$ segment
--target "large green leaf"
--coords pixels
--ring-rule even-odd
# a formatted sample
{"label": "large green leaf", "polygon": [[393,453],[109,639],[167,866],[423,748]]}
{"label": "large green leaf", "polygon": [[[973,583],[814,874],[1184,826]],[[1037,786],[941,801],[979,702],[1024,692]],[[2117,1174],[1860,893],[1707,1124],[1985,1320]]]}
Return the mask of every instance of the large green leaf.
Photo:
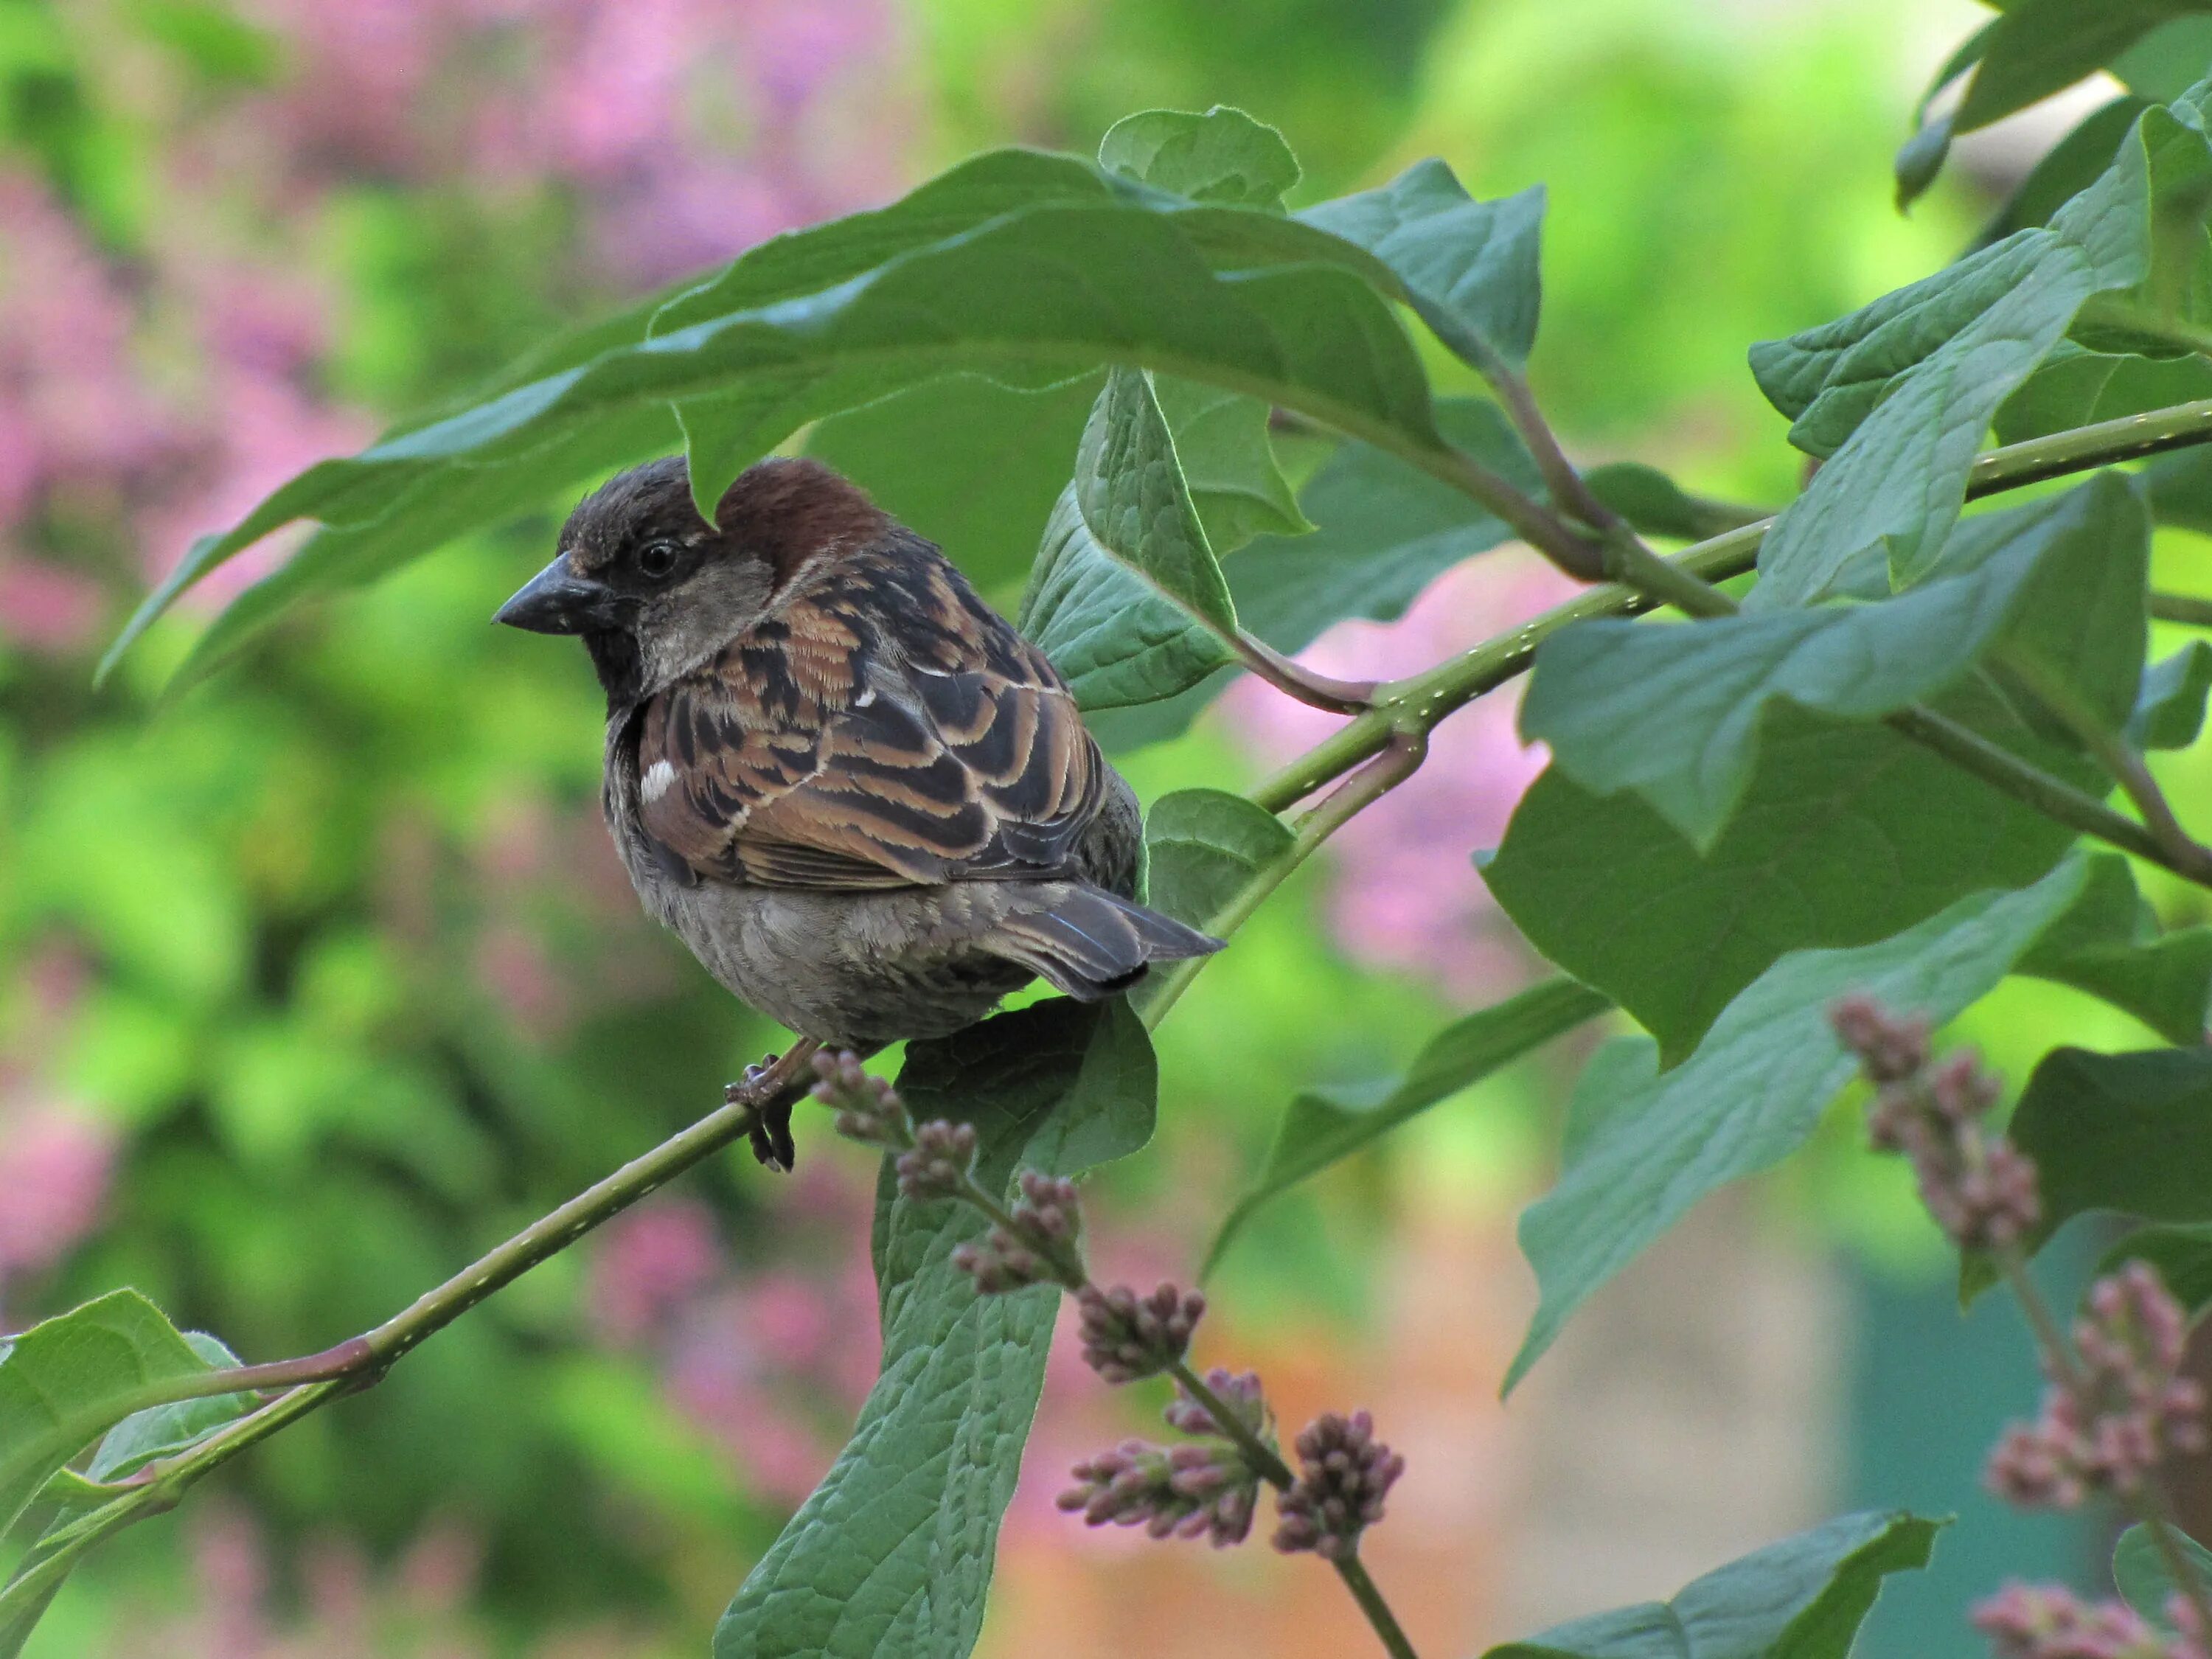
{"label": "large green leaf", "polygon": [[1146,365],[1294,407],[1340,428],[1412,453],[1437,448],[1424,376],[1389,301],[1397,280],[1370,254],[1319,230],[1266,211],[1194,204],[1072,159],[1011,150],[975,159],[890,208],[769,242],[662,308],[650,338],[611,345],[595,356],[343,459],[321,463],[277,489],[234,529],[197,549],[132,620],[118,650],[207,570],[284,523],[303,517],[350,528],[377,523],[377,556],[389,562],[501,516],[631,452],[671,400],[683,406],[696,491],[711,497],[746,462],[804,423],[947,374],[975,371],[1024,387],[1052,384],[1107,362]]}
{"label": "large green leaf", "polygon": [[[1336,622],[1349,619],[1393,621],[1443,572],[1510,538],[1510,528],[1459,491],[1372,446],[1348,441],[1317,471],[1301,494],[1300,505],[1318,528],[1307,536],[1265,538],[1223,563],[1242,626],[1280,652],[1295,654]],[[1533,462],[1495,404],[1481,398],[1442,400],[1436,408],[1438,426],[1455,446],[1478,457],[1533,496],[1544,494]],[[1176,736],[1225,687],[1231,674],[1218,672],[1171,699],[1147,707],[1108,710],[1092,726],[1109,749],[1127,749]]]}
{"label": "large green leaf", "polygon": [[1144,111],[1117,121],[1100,142],[1099,160],[1105,169],[1196,201],[1282,211],[1284,198],[1301,179],[1301,168],[1279,131],[1238,110],[1218,105],[1203,113],[1169,110]]}
{"label": "large green leaf", "polygon": [[2212,928],[2202,925],[2163,932],[2152,908],[2139,893],[2129,862],[2115,854],[2089,854],[2089,874],[2081,896],[2062,921],[2043,936],[2017,966],[2019,972],[2074,986],[2121,1008],[2171,1042],[2192,1046],[2204,1041],[2208,1002],[2212,1002]]}
{"label": "large green leaf", "polygon": [[2106,173],[2042,228],[2030,228],[1826,328],[1753,349],[1753,368],[1771,398],[1796,418],[1792,441],[1832,459],[1778,521],[1760,550],[1762,604],[1807,603],[1832,592],[1859,554],[1879,546],[1897,580],[1919,575],[1944,543],[1964,501],[1967,475],[1997,408],[2049,353],[2092,295],[2132,288],[2150,271],[2151,179],[2185,175],[2199,179],[2212,162],[2202,136],[2157,108],[2146,113]]}
{"label": "large green leaf", "polygon": [[[1593,793],[1634,788],[1702,851],[1710,850],[1744,796],[1766,709],[1781,700],[1844,720],[1869,720],[1936,696],[1970,674],[1984,656],[2033,653],[2038,669],[2071,680],[2086,704],[2117,730],[2133,707],[2147,632],[2143,605],[2150,526],[2142,496],[2119,475],[2107,473],[2067,494],[1970,521],[1927,580],[1882,604],[1767,609],[1671,627],[1597,618],[1560,631],[1541,645],[1520,719],[1525,737],[1550,744],[1556,766]],[[2052,617],[2070,639],[2052,640],[2037,621]]]}
{"label": "large green leaf", "polygon": [[1088,374],[1038,392],[1001,386],[976,374],[943,377],[820,422],[807,434],[805,450],[867,489],[878,504],[939,546],[988,594],[1015,589],[1024,580],[1048,516],[1066,482],[1102,377]]}
{"label": "large green leaf", "polygon": [[1279,817],[1240,795],[1199,787],[1171,793],[1156,800],[1145,821],[1149,868],[1147,901],[1152,908],[1194,927],[1204,927],[1222,907],[1291,847],[1291,833]]}
{"label": "large green leaf", "polygon": [[174,1399],[181,1384],[213,1369],[209,1359],[148,1300],[132,1290],[118,1290],[32,1328],[0,1347],[0,1528],[13,1523],[44,1483],[82,1449],[131,1414]]}
{"label": "large green leaf", "polygon": [[1465,1016],[1431,1039],[1403,1076],[1354,1087],[1304,1092],[1295,1097],[1283,1116],[1263,1166],[1224,1218],[1208,1249],[1203,1272],[1210,1273],[1243,1225],[1261,1206],[1300,1182],[1380,1139],[1418,1115],[1474,1085],[1528,1051],[1612,1008],[1608,999],[1563,976],[1532,987],[1499,1004]]}
{"label": "large green leaf", "polygon": [[1976,131],[2071,86],[2112,62],[2152,30],[2181,15],[2212,9],[2197,0],[2100,0],[2085,6],[2077,0],[2014,0],[1982,39],[1979,61],[1951,124],[1957,133]]}
{"label": "large green leaf", "polygon": [[1824,1110],[1856,1069],[1828,1025],[1827,1009],[1838,997],[1856,991],[1942,1024],[1988,992],[2081,899],[2089,884],[2090,861],[2075,856],[2033,886],[2014,892],[1975,894],[1895,937],[1856,949],[1800,951],[1780,959],[1729,1005],[1689,1059],[1662,1074],[1656,1046],[1643,1039],[1623,1039],[1607,1066],[1594,1066],[1570,1105],[1571,1139],[1557,1186],[1522,1215],[1519,1240],[1540,1281],[1540,1305],[1505,1381],[1509,1390],[1548,1347],[1571,1314],[1711,1191],[1780,1162],[1808,1139]]}
{"label": "large green leaf", "polygon": [[2212,1222],[2212,1053],[2199,1047],[2105,1055],[2069,1047],[2054,1049],[2039,1063],[2012,1118],[2008,1131],[2016,1146],[2035,1161],[2040,1177],[2043,1218],[2029,1243],[2034,1249],[2073,1217],[2092,1212],[2116,1212],[2163,1224]]}
{"label": "large green leaf", "polygon": [[[2166,1602],[2179,1590],[2163,1555],[2144,1525],[2139,1522],[2124,1531],[2114,1547],[2112,1567],[2114,1585],[2136,1612],[2159,1625],[2171,1627]],[[2175,1528],[2172,1533],[2184,1556],[2191,1562],[2200,1579],[2212,1581],[2212,1552]]]}
{"label": "large green leaf", "polygon": [[[987,1231],[981,1217],[953,1201],[915,1202],[898,1194],[886,1169],[878,1188],[875,1250],[884,1334],[881,1374],[838,1461],[745,1581],[715,1632],[715,1659],[896,1654],[919,1659],[959,1659],[969,1651],[981,1623],[1000,1518],[1013,1487],[1041,1385],[1060,1292],[1053,1285],[984,1297],[949,1261],[953,1249]],[[1121,1001],[1087,1006],[1057,999],[994,1018],[950,1038],[909,1045],[898,1086],[916,1116],[973,1121],[981,1145],[978,1178],[1003,1190],[1019,1164],[1071,1175],[1139,1149],[1152,1133],[1157,1078],[1145,1030]]]}
{"label": "large green leaf", "polygon": [[2043,364],[1997,410],[1994,428],[2000,442],[2010,444],[2148,410],[2165,408],[2212,396],[2212,363],[2194,356],[2158,358],[2091,351],[2068,340],[2055,347]]}
{"label": "large green leaf", "polygon": [[1264,534],[1297,536],[1311,530],[1268,441],[1269,407],[1260,399],[1170,376],[1154,376],[1152,387],[1173,437],[1187,487],[1208,542],[1217,554],[1224,556]]}
{"label": "large green leaf", "polygon": [[1665,1603],[1643,1603],[1578,1620],[1489,1650],[1485,1659],[1844,1659],[1887,1574],[1926,1566],[1940,1523],[1899,1511],[1846,1516],[1752,1553],[1692,1582]]}
{"label": "large green leaf", "polygon": [[1782,703],[1770,711],[1760,733],[1757,766],[1737,812],[1711,848],[1701,853],[1634,792],[1594,796],[1554,765],[1523,796],[1484,876],[1502,907],[1544,956],[1615,1000],[1660,1040],[1668,1064],[1689,1053],[1730,1001],[1787,951],[1816,946],[1856,946],[1883,939],[1981,888],[2028,884],[2047,871],[2073,839],[2070,832],[1886,728],[1844,725]]}
{"label": "large green leaf", "polygon": [[1116,370],[1093,407],[1077,458],[1075,475],[1055,507],[1019,610],[1017,623],[1052,659],[1086,710],[1150,702],[1186,690],[1231,658],[1237,619],[1229,589],[1189,496],[1171,435],[1146,376],[1140,371]]}
{"label": "large green leaf", "polygon": [[1480,368],[1499,360],[1516,369],[1526,362],[1537,331],[1540,300],[1540,254],[1545,193],[1540,185],[1494,202],[1473,200],[1443,161],[1420,161],[1383,186],[1308,208],[1297,217],[1371,252],[1400,276],[1417,314],[1455,354]]}
{"label": "large green leaf", "polygon": [[2141,114],[2160,99],[2121,95],[2093,112],[2042,155],[1978,234],[1972,252],[1991,245],[2024,227],[2045,224],[2066,202],[2093,183],[2104,172]]}

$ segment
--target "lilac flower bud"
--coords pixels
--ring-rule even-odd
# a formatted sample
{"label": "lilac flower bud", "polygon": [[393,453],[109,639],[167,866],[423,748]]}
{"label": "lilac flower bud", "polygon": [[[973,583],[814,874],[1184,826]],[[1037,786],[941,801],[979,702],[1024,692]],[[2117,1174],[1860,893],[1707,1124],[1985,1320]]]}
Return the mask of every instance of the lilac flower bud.
{"label": "lilac flower bud", "polygon": [[994,1225],[981,1242],[958,1245],[950,1257],[955,1267],[973,1278],[980,1294],[999,1294],[1048,1281],[1081,1283],[1074,1248],[1081,1231],[1078,1194],[1073,1182],[1024,1169],[1018,1180],[1022,1195],[1009,1212],[1012,1226]]}
{"label": "lilac flower bud", "polygon": [[1829,1020],[1840,1042],[1859,1058],[1868,1080],[1880,1086],[1909,1079],[1924,1069],[1929,1061],[1929,1027],[1925,1019],[1918,1017],[1893,1017],[1870,997],[1857,994],[1838,1000],[1830,1009]]}
{"label": "lilac flower bud", "polygon": [[819,1050],[811,1061],[817,1079],[811,1091],[813,1098],[836,1109],[835,1127],[839,1133],[860,1143],[901,1149],[911,1144],[911,1132],[902,1101],[887,1080],[866,1073],[858,1057],[849,1051],[835,1054]]}
{"label": "lilac flower bud", "polygon": [[917,1200],[947,1199],[960,1194],[975,1160],[977,1140],[973,1125],[937,1120],[915,1127],[913,1146],[898,1155],[894,1166],[898,1187],[904,1196]]}
{"label": "lilac flower bud", "polygon": [[2167,1456],[2203,1449],[2207,1443],[2205,1395],[2197,1383],[2178,1376],[2186,1340],[2186,1316],[2149,1265],[2136,1260],[2093,1285],[2072,1337],[2078,1364],[2069,1376],[2045,1363],[2053,1380],[2034,1422],[2009,1426],[1992,1454],[1984,1478],[1990,1489],[2011,1503],[2028,1507],[2072,1508],[2093,1492],[2133,1494]]}
{"label": "lilac flower bud", "polygon": [[2001,1082],[1966,1051],[1936,1064],[1930,1060],[1925,1021],[1896,1019],[1863,995],[1844,999],[1831,1009],[1831,1020],[1841,1042],[1860,1057],[1863,1072],[1879,1091],[1867,1116],[1870,1144],[1877,1150],[1902,1153],[1911,1162],[1923,1201],[1939,1226],[1962,1248],[1986,1249],[2008,1248],[2031,1231],[2041,1218],[2036,1171],[2033,1162],[2001,1136],[1988,1133],[1982,1122],[2002,1094]]}
{"label": "lilac flower bud", "polygon": [[2061,1586],[2033,1586],[2015,1583],[1975,1607],[1972,1622],[1990,1640],[1996,1659],[2203,1659],[2188,1638],[2172,1643],[2124,1603],[2114,1600],[2088,1603]]}
{"label": "lilac flower bud", "polygon": [[1204,1297],[1198,1291],[1184,1291],[1164,1282],[1150,1297],[1139,1298],[1132,1289],[1121,1285],[1104,1292],[1087,1285],[1078,1295],[1084,1360],[1109,1383],[1121,1384],[1155,1374],[1185,1356],[1195,1326],[1206,1309]]}
{"label": "lilac flower bud", "polygon": [[1372,1417],[1362,1409],[1348,1418],[1331,1412],[1318,1419],[1297,1437],[1301,1473],[1278,1502],[1279,1522],[1273,1540],[1274,1548],[1285,1553],[1312,1551],[1331,1560],[1347,1560],[1356,1554],[1363,1530],[1382,1519],[1386,1495],[1405,1468],[1405,1459],[1374,1437]]}
{"label": "lilac flower bud", "polygon": [[[1249,1371],[1236,1375],[1218,1367],[1209,1370],[1202,1379],[1207,1388],[1251,1434],[1264,1440],[1272,1434],[1272,1419],[1259,1376]],[[1170,1426],[1183,1433],[1199,1436],[1224,1435],[1229,1431],[1217,1423],[1210,1408],[1179,1389],[1177,1397],[1164,1408],[1164,1418]]]}
{"label": "lilac flower bud", "polygon": [[1223,1443],[1163,1447],[1133,1439],[1076,1464],[1071,1473],[1077,1484],[1059,1494],[1055,1502],[1061,1511],[1082,1513],[1087,1525],[1142,1526],[1153,1539],[1208,1537],[1217,1548],[1239,1542],[1249,1534],[1258,1477],[1234,1446]]}

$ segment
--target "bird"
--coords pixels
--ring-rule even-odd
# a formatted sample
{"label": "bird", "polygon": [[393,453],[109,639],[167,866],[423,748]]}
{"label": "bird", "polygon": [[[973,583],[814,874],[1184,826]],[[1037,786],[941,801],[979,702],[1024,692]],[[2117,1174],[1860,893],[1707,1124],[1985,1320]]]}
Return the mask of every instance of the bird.
{"label": "bird", "polygon": [[[623,471],[581,499],[564,524],[553,560],[498,610],[495,622],[536,633],[580,636],[606,698],[602,807],[617,852],[645,910],[676,933],[722,987],[801,1037],[800,1048],[870,1054],[896,1041],[945,1036],[975,1023],[1033,978],[1085,1003],[1130,990],[1158,963],[1205,956],[1222,942],[1137,901],[1143,830],[1137,797],[1084,725],[1074,694],[1047,656],[982,600],[944,553],[817,459],[771,457],[744,470],[720,495],[711,522],[695,504],[684,458],[672,455]],[[787,1171],[794,1158],[787,1086],[763,1100],[750,1133],[760,1162]],[[732,1102],[775,1068],[773,1054],[726,1091]]]}

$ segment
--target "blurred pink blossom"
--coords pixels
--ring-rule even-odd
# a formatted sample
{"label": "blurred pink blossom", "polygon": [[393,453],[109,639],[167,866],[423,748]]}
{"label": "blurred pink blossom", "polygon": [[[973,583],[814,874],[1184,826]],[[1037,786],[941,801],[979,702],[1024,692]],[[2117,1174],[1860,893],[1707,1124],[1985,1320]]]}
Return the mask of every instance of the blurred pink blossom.
{"label": "blurred pink blossom", "polygon": [[663,1199],[622,1215],[606,1225],[592,1254],[587,1299],[595,1322],[612,1341],[632,1344],[662,1325],[675,1310],[705,1286],[723,1267],[723,1253],[711,1214],[702,1204],[679,1199]]}
{"label": "blurred pink blossom", "polygon": [[0,526],[23,518],[44,491],[75,484],[109,489],[136,481],[167,459],[179,435],[170,417],[138,378],[132,343],[136,312],[120,279],[42,184],[13,168],[0,167],[0,220],[8,228],[0,247]]}
{"label": "blurred pink blossom", "polygon": [[106,601],[99,584],[88,576],[48,562],[0,556],[0,637],[27,650],[63,657],[81,652],[98,636],[106,610]]}
{"label": "blurred pink blossom", "polygon": [[[1369,964],[1426,974],[1459,998],[1492,994],[1523,976],[1528,960],[1473,866],[1472,853],[1497,844],[1516,804],[1546,763],[1541,748],[1522,746],[1515,728],[1518,685],[1450,716],[1432,736],[1428,759],[1416,775],[1345,827],[1333,841],[1334,875],[1328,910],[1337,938],[1353,957]],[[1322,672],[1346,678],[1397,678],[1425,668],[1561,601],[1576,591],[1569,580],[1534,558],[1509,551],[1482,555],[1435,581],[1396,623],[1346,623],[1328,631],[1300,657]],[[1223,702],[1234,729],[1269,764],[1283,762],[1334,731],[1340,721],[1249,679],[1232,688]]]}
{"label": "blurred pink blossom", "polygon": [[95,1226],[108,1194],[118,1144],[115,1129],[78,1109],[53,1101],[16,1098],[0,1103],[0,1191],[9,1195],[0,1209],[0,1290],[12,1277],[41,1271],[57,1263]]}

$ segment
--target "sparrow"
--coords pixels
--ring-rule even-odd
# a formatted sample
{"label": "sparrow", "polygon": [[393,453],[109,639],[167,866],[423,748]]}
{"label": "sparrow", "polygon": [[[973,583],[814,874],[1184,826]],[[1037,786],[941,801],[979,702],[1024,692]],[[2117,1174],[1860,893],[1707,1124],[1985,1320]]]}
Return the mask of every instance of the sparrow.
{"label": "sparrow", "polygon": [[[1152,963],[1210,954],[1221,942],[1135,902],[1143,831],[1136,797],[1084,726],[1073,693],[1047,657],[981,600],[939,549],[875,506],[863,491],[816,460],[771,458],[735,479],[708,523],[694,504],[684,458],[672,456],[622,472],[586,497],[565,523],[553,561],[501,607],[495,621],[538,633],[580,635],[606,696],[603,807],[617,849],[646,911],[674,931],[725,988],[816,1046],[867,1054],[894,1041],[943,1036],[983,1018],[1006,995],[1039,976],[1068,996],[1091,1002],[1132,988]],[[772,1168],[792,1165],[788,1097],[763,1113],[753,1149]]]}

